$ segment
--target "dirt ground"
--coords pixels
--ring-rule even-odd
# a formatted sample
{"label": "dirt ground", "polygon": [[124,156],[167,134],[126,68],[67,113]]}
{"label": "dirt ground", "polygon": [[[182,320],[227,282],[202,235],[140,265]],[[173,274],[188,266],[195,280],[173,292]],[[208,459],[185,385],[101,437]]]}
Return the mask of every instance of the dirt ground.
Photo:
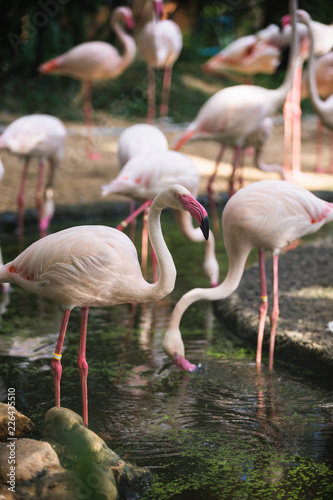
{"label": "dirt ground", "polygon": [[[332,306],[333,290],[331,278],[333,274],[333,259],[329,258],[333,249],[332,239],[324,242],[318,242],[314,245],[305,245],[281,257],[280,282],[280,319],[278,325],[277,350],[283,346],[288,350],[292,348],[302,356],[310,356],[310,360],[315,358],[333,368],[333,335],[326,325],[333,320]],[[113,128],[108,130],[96,129],[95,142],[95,150],[103,155],[101,161],[93,161],[86,159],[84,154],[85,144],[83,127],[76,124],[67,123],[69,134],[66,141],[66,152],[64,161],[58,174],[54,190],[55,203],[62,206],[87,205],[102,201],[101,186],[116,176],[118,172],[117,145],[119,132],[131,124],[117,120],[113,124]],[[227,303],[223,300],[218,307],[218,315],[232,323],[241,337],[256,335],[258,316],[258,270],[256,266],[245,271],[240,287]],[[297,182],[312,191],[333,192],[333,175],[313,173],[316,157],[316,121],[314,117],[302,120],[302,137],[301,160],[303,174]],[[22,160],[4,150],[0,155],[6,171],[0,186],[0,213],[7,211],[16,211],[16,199],[22,167]],[[182,152],[192,157],[201,175],[200,191],[204,193],[208,177],[213,169],[215,159],[219,150],[219,145],[212,141],[197,141],[188,143],[183,147]],[[283,159],[283,125],[282,116],[277,116],[272,136],[264,149],[264,161],[271,164],[281,164]],[[263,179],[278,179],[279,175],[275,173],[264,173],[253,167],[252,156],[247,156],[244,171],[244,184]],[[231,170],[231,150],[219,170],[219,179],[215,186],[217,191],[226,192],[228,187],[228,180]],[[28,177],[25,204],[26,208],[33,208],[37,169],[34,162]],[[169,125],[164,130],[171,150],[183,128]],[[329,168],[328,148],[327,143],[324,148],[323,168]],[[0,124],[10,123],[16,117],[0,116]],[[115,196],[107,200],[126,200],[126,197]]]}
{"label": "dirt ground", "polygon": [[[86,159],[84,153],[85,149],[84,128],[72,123],[66,123],[69,132],[66,142],[65,158],[58,173],[54,189],[55,205],[68,205],[87,204],[102,201],[101,186],[116,176],[118,172],[117,151],[117,143],[120,131],[131,124],[118,120],[114,120],[112,129],[106,129],[96,127],[95,142],[95,150],[103,155],[100,161],[93,161]],[[305,119],[302,124],[302,171],[308,173],[297,181],[305,187],[314,190],[333,190],[333,176],[324,174],[309,175],[314,169],[316,153],[316,119]],[[1,159],[5,168],[5,173],[0,186],[0,213],[6,211],[16,211],[16,200],[22,168],[22,159],[4,150],[1,153]],[[200,191],[204,192],[208,177],[213,170],[214,162],[219,150],[219,146],[217,142],[200,140],[187,143],[180,152],[191,156],[201,175]],[[283,160],[283,128],[282,117],[278,116],[275,123],[273,133],[264,150],[264,159],[266,163],[275,164],[281,164]],[[263,179],[278,179],[279,175],[275,173],[263,173],[253,166],[252,155],[247,155],[244,173],[244,184]],[[231,169],[232,150],[226,152],[225,161],[219,168],[219,178],[216,184],[216,191],[227,191],[229,177]],[[35,187],[37,180],[37,162],[33,161],[28,175],[25,202],[26,208],[34,208]],[[167,125],[164,130],[171,150],[182,130],[181,127]],[[12,116],[0,115],[0,123],[4,126],[17,118]],[[326,144],[324,151],[323,167],[328,168],[328,148]],[[116,200],[124,200],[124,198],[117,195]]]}

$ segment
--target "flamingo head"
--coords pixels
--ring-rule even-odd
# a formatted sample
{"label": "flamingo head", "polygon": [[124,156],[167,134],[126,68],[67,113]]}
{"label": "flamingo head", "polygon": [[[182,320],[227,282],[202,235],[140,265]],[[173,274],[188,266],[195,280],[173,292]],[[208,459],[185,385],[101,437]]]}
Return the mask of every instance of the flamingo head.
{"label": "flamingo head", "polygon": [[209,234],[209,221],[207,212],[201,204],[190,194],[179,194],[179,200],[184,210],[188,211],[191,215],[197,222],[203,234],[205,239],[208,240]]}
{"label": "flamingo head", "polygon": [[292,18],[290,14],[287,14],[281,18],[281,22],[282,28],[286,28],[284,27],[291,25]]}

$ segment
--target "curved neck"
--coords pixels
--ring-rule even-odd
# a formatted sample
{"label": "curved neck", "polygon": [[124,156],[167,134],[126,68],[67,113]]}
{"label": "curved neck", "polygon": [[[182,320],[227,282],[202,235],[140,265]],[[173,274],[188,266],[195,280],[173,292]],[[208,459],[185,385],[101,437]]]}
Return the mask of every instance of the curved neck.
{"label": "curved neck", "polygon": [[229,257],[229,266],[227,275],[223,282],[218,287],[203,289],[201,288],[193,289],[185,294],[181,298],[177,303],[172,313],[167,330],[173,331],[178,329],[183,315],[189,306],[195,302],[201,300],[221,300],[228,297],[230,295],[236,290],[240,282],[248,255],[250,253],[251,247],[244,249],[239,255],[232,253]]}
{"label": "curved neck", "polygon": [[124,69],[131,64],[135,56],[136,50],[136,45],[133,37],[124,30],[120,24],[120,20],[118,16],[116,16],[111,20],[111,25],[118,38],[122,45],[123,50],[122,59],[121,70]]}
{"label": "curved neck", "polygon": [[159,277],[157,282],[149,286],[150,291],[147,289],[147,298],[155,301],[163,298],[173,290],[176,278],[176,269],[170,252],[165,242],[162,232],[160,222],[161,211],[162,211],[165,205],[160,204],[156,197],[149,210],[148,221],[148,231],[152,247],[156,256],[159,272]]}

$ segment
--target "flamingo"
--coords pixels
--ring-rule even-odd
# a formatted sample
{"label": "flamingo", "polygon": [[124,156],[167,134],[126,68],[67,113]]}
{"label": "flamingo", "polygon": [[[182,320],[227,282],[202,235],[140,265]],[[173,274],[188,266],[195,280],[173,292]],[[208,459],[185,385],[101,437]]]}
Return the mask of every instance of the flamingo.
{"label": "flamingo", "polygon": [[[179,183],[188,189],[195,198],[197,195],[200,178],[198,171],[190,158],[178,152],[168,150],[164,152],[159,152],[136,156],[129,160],[122,169],[119,175],[108,184],[102,187],[102,194],[104,196],[110,193],[116,193],[131,197],[138,201],[145,202],[142,208],[150,204],[151,202],[161,190],[174,183]],[[217,286],[219,277],[219,268],[215,253],[215,240],[211,231],[209,239],[206,242],[205,256],[203,266],[206,273],[210,280],[211,286]],[[194,227],[186,212],[173,211],[180,230],[186,238],[192,241],[203,241],[200,230]],[[146,260],[146,252],[144,244],[143,259],[144,263]],[[126,227],[124,223],[118,226],[119,229]]]}
{"label": "flamingo", "polygon": [[169,19],[163,20],[160,19],[163,12],[163,0],[153,0],[153,19],[145,25],[139,35],[137,43],[138,52],[141,58],[145,60],[148,66],[148,120],[154,121],[156,116],[155,101],[155,69],[164,68],[164,73],[162,95],[160,109],[160,117],[163,118],[168,115],[168,106],[173,66],[179,56],[182,49],[182,34],[180,29],[176,23]]}
{"label": "flamingo", "polygon": [[[299,39],[300,50],[298,54],[294,80],[292,88],[287,97],[284,109],[285,128],[284,161],[284,167],[286,170],[290,169],[290,158],[294,177],[300,174],[300,158],[301,136],[301,110],[300,103],[301,99],[302,71],[303,65],[309,56],[309,40],[306,27],[302,23],[297,23],[297,35]],[[322,55],[330,51],[333,46],[333,24],[327,25],[310,19],[311,28],[313,33],[314,41],[314,52],[317,56]],[[287,15],[282,18],[283,32],[282,37],[284,46],[289,44],[290,36],[290,15]],[[306,11],[299,11],[307,15]]]}
{"label": "flamingo", "polygon": [[[174,149],[178,150],[191,138],[198,137],[216,140],[222,144],[216,162],[217,166],[222,159],[226,145],[232,146],[235,151],[233,163],[233,171],[235,171],[239,163],[240,153],[247,137],[255,131],[266,117],[271,116],[282,106],[293,81],[293,77],[296,64],[296,24],[293,17],[293,30],[292,53],[289,59],[288,68],[284,81],[278,88],[273,90],[253,85],[240,85],[224,88],[211,96],[201,108],[193,122],[187,128],[178,141]],[[290,0],[290,10],[293,15],[296,8],[296,0]]]}
{"label": "flamingo", "polygon": [[259,320],[256,362],[260,368],[265,320],[268,308],[267,297],[265,267],[265,248],[273,251],[273,304],[270,320],[271,321],[269,359],[269,370],[273,369],[274,346],[277,322],[279,314],[278,295],[278,257],[281,249],[302,236],[316,232],[326,223],[333,220],[333,204],[320,199],[303,187],[281,180],[263,180],[249,185],[237,191],[233,197],[228,200],[222,215],[223,237],[229,261],[229,266],[227,274],[224,280],[219,286],[209,289],[193,289],[182,296],[173,310],[163,342],[164,350],[181,370],[194,371],[196,367],[185,358],[184,346],[179,327],[182,316],[189,306],[199,300],[220,300],[229,296],[237,289],[244,271],[245,264],[250,251],[256,247],[259,252],[259,267],[261,286],[261,301],[259,309]]}
{"label": "flamingo", "polygon": [[[269,26],[255,34],[241,37],[233,41],[226,47],[203,64],[201,68],[204,72],[231,77],[229,71],[239,74],[245,74],[252,78],[257,73],[271,74],[275,73],[281,61],[281,33],[278,25],[270,24]],[[236,76],[236,80],[240,79]]]}
{"label": "flamingo", "polygon": [[[0,137],[0,148],[6,148],[12,153],[24,157],[24,165],[18,195],[18,210],[19,232],[20,238],[23,239],[24,201],[24,194],[26,182],[30,161],[34,157],[39,160],[37,185],[36,194],[36,205],[38,213],[40,236],[44,236],[48,228],[54,212],[53,187],[56,173],[63,158],[64,154],[65,140],[67,133],[66,127],[59,119],[50,115],[37,114],[33,115],[26,115],[14,121],[8,126]],[[46,159],[49,163],[49,173],[47,178],[43,197],[43,182]]]}
{"label": "flamingo", "polygon": [[64,311],[58,339],[51,365],[53,375],[55,394],[55,405],[60,407],[61,353],[71,310],[75,307],[81,307],[81,326],[78,361],[82,394],[84,424],[88,426],[88,410],[86,344],[87,326],[89,307],[102,307],[131,302],[148,302],[161,300],[173,290],[176,277],[176,269],[171,255],[164,240],[160,226],[160,216],[164,206],[179,210],[187,210],[197,221],[207,239],[209,234],[207,212],[191,195],[189,191],[180,185],[172,185],[158,194],[152,203],[148,218],[149,235],[156,255],[160,273],[158,281],[152,285],[143,279],[137,257],[135,246],[125,234],[113,228],[102,226],[80,226],[66,229],[47,236],[31,245],[12,261],[0,267],[0,283],[7,282],[16,284],[27,290],[52,299],[61,304]]}
{"label": "flamingo", "polygon": [[114,10],[111,20],[111,25],[123,47],[123,54],[121,55],[116,48],[108,43],[100,41],[87,42],[80,44],[63,54],[53,59],[42,64],[38,69],[41,73],[66,75],[83,81],[84,105],[84,111],[87,134],[86,156],[91,159],[99,159],[101,156],[93,151],[92,140],[92,116],[91,93],[92,83],[97,81],[116,78],[125,71],[134,59],[136,51],[136,46],[133,38],[125,32],[121,25],[124,23],[127,29],[131,30],[134,26],[134,21],[131,9],[127,7],[119,7]]}
{"label": "flamingo", "polygon": [[[263,148],[270,138],[272,134],[274,125],[272,117],[267,116],[262,120],[257,129],[246,137],[241,151],[242,155],[240,162],[239,161],[241,171],[244,164],[244,154],[247,148],[254,149],[254,166],[264,172],[276,172],[285,180],[287,176],[282,166],[277,164],[267,164],[263,159]],[[213,221],[214,226],[218,235],[218,223],[216,224],[217,213],[213,196],[213,183],[218,171],[218,162],[216,162],[214,171],[209,180],[208,187],[208,193],[214,218]],[[229,194],[231,197],[234,192],[234,182],[236,174],[236,168],[234,167],[229,179]],[[238,181],[241,188],[243,185],[243,178],[241,173]]]}

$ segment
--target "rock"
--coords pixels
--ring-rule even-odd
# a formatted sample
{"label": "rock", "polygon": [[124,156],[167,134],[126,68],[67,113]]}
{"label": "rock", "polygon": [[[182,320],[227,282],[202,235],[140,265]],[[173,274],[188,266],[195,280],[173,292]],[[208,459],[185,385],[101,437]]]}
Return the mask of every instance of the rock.
{"label": "rock", "polygon": [[60,466],[59,460],[57,455],[49,443],[25,438],[23,438],[16,441],[11,441],[7,443],[0,443],[0,480],[5,484],[7,480],[7,476],[11,471],[9,461],[11,455],[14,459],[14,469],[15,483],[18,484],[25,481],[29,481],[35,478],[47,468],[51,466]]}
{"label": "rock", "polygon": [[113,452],[99,436],[85,427],[82,418],[72,411],[66,408],[58,407],[54,407],[48,411],[45,416],[42,432],[43,437],[55,445],[59,454],[65,453],[68,460],[73,460],[75,464],[78,477],[84,478],[84,484],[90,489],[93,483],[99,485],[98,489],[106,490],[106,485],[110,488],[112,483],[115,489],[127,495],[131,492],[139,493],[147,488],[148,483],[151,478],[151,474],[145,469],[133,466],[124,462],[117,454]]}
{"label": "rock", "polygon": [[26,435],[32,432],[34,428],[33,424],[30,419],[15,409],[14,413],[10,410],[13,408],[9,405],[4,403],[0,403],[0,440],[6,440],[8,436],[8,430],[9,418],[12,414],[15,418],[15,437],[21,437]]}

